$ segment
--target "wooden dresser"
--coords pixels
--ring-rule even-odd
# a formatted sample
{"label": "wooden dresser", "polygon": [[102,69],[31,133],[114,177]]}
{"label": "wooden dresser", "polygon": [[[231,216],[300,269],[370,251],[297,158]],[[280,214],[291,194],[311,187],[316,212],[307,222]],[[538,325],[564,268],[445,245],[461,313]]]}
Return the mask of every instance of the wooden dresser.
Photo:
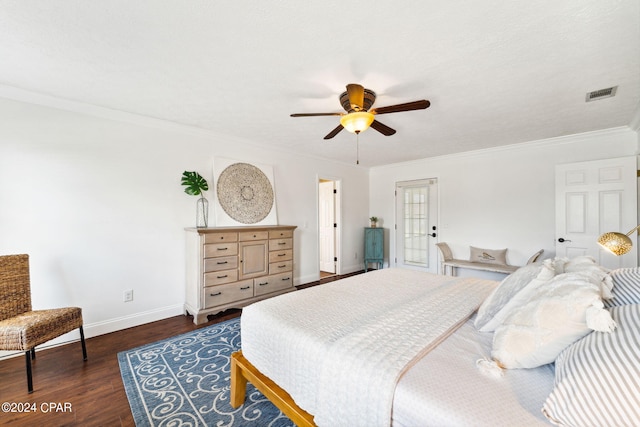
{"label": "wooden dresser", "polygon": [[200,324],[207,321],[207,316],[231,308],[241,308],[253,302],[294,290],[293,281],[293,237],[295,226],[248,226],[245,227],[187,228],[186,267],[186,290],[185,311],[194,316],[194,324]]}

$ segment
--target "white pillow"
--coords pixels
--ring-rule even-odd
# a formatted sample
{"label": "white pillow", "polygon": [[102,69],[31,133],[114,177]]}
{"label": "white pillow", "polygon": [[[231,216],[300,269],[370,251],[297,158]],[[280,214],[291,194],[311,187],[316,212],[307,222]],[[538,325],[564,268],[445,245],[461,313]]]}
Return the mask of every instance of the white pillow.
{"label": "white pillow", "polygon": [[527,301],[519,307],[515,307],[507,316],[503,323],[494,332],[492,356],[498,365],[508,369],[519,368],[532,368],[553,362],[561,351],[580,338],[589,333],[592,329],[609,332],[616,327],[608,312],[603,308],[602,297],[602,281],[594,282],[590,271],[583,272],[565,273],[556,276],[547,282],[523,289],[516,297]]}
{"label": "white pillow", "polygon": [[624,305],[611,309],[611,315],[619,326],[610,334],[597,332],[591,333],[567,348],[556,358],[555,369],[555,386],[543,406],[542,413],[553,423],[559,425],[583,426],[587,425],[636,426],[640,425],[640,351],[640,305]]}
{"label": "white pillow", "polygon": [[555,271],[546,262],[542,264],[533,264],[521,268],[503,280],[501,283],[483,303],[480,307],[474,323],[477,329],[483,332],[491,332],[501,325],[510,312],[528,301],[529,295],[532,292],[539,286],[554,277]]}
{"label": "white pillow", "polygon": [[481,328],[493,318],[508,302],[517,293],[539,275],[544,266],[540,263],[535,263],[520,268],[502,280],[501,282],[483,302],[479,308],[475,319],[474,324],[477,329]]}
{"label": "white pillow", "polygon": [[[479,309],[475,324],[479,331],[486,332],[495,331],[511,313],[529,301],[538,288],[546,283],[556,275],[570,272],[582,274],[587,279],[601,287],[601,295],[603,299],[611,298],[612,281],[606,269],[597,264],[594,258],[589,256],[580,256],[572,259],[558,258],[544,260],[537,276],[528,283],[523,283],[527,277],[522,277],[522,281],[516,283],[515,292],[506,293],[500,286],[489,296],[488,300],[496,294],[503,297],[494,302],[492,298],[486,305],[495,304],[490,311],[488,307],[481,318]],[[492,318],[486,318],[491,314]],[[501,305],[496,309],[497,304]]]}
{"label": "white pillow", "polygon": [[568,273],[579,272],[589,276],[589,279],[594,283],[598,283],[602,284],[602,295],[603,299],[608,299],[612,298],[611,291],[613,287],[613,281],[609,274],[610,270],[607,269],[600,265],[598,265],[594,258],[590,256],[580,256],[569,260],[564,266],[564,272]]}

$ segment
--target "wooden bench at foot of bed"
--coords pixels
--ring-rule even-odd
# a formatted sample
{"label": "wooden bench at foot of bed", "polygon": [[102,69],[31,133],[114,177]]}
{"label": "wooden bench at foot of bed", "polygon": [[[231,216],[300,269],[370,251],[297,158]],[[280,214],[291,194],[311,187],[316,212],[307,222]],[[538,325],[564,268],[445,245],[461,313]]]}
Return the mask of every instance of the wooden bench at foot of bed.
{"label": "wooden bench at foot of bed", "polygon": [[231,355],[231,406],[236,408],[244,403],[246,395],[246,387],[248,380],[261,392],[279,409],[299,427],[316,427],[312,415],[308,413],[298,406],[287,392],[270,379],[264,375],[256,368],[243,356],[242,351],[237,351]]}

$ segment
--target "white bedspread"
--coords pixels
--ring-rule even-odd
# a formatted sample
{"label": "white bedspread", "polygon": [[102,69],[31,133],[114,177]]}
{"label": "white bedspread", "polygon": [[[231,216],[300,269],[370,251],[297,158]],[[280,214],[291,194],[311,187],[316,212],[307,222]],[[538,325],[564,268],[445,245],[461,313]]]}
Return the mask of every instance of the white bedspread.
{"label": "white bedspread", "polygon": [[506,426],[529,427],[551,426],[540,410],[554,385],[554,370],[551,364],[532,369],[518,369],[506,370],[503,377],[497,378],[483,374],[476,366],[476,360],[482,357],[490,357],[493,333],[476,331],[472,317],[453,334],[422,358],[403,375],[396,388],[393,406],[393,427],[468,427],[487,427]]}
{"label": "white bedspread", "polygon": [[380,270],[269,299],[244,308],[242,316],[242,347],[244,356],[264,374],[273,380],[288,392],[300,407],[313,414],[317,426],[390,426],[394,390],[398,379],[407,368],[468,318],[493,288],[497,282],[471,278],[455,278],[402,269]]}

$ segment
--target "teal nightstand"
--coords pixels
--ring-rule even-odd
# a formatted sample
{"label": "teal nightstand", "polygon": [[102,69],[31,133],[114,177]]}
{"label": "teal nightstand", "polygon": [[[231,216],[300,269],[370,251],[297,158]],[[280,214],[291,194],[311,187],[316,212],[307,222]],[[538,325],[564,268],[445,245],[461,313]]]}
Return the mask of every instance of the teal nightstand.
{"label": "teal nightstand", "polygon": [[366,227],[364,234],[364,267],[365,273],[368,269],[368,263],[376,263],[381,270],[383,268],[384,252],[384,228],[376,228]]}

